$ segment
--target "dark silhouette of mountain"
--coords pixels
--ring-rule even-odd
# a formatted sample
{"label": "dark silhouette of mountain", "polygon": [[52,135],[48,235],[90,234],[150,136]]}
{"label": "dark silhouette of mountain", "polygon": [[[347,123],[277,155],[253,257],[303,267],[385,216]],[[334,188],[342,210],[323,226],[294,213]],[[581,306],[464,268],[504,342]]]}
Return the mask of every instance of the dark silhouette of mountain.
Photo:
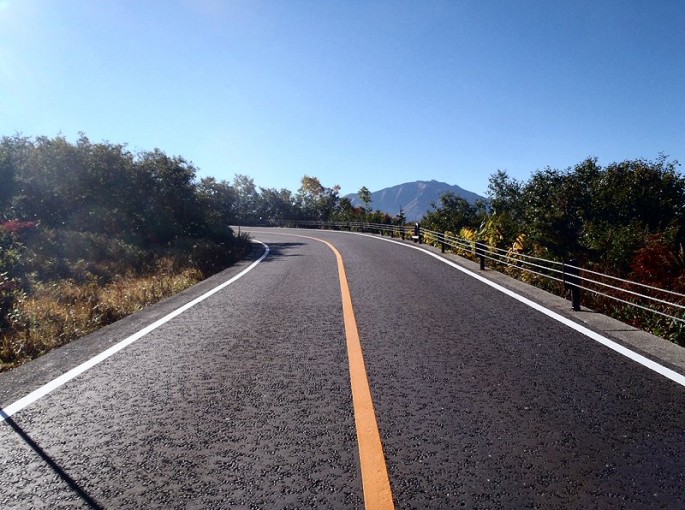
{"label": "dark silhouette of mountain", "polygon": [[[444,193],[451,192],[473,204],[479,199],[486,200],[482,197],[458,186],[432,180],[430,181],[419,181],[406,183],[380,190],[372,193],[372,200],[370,207],[374,210],[379,210],[394,216],[402,209],[408,221],[415,221],[421,219],[431,208],[432,202],[440,206],[440,198]],[[356,194],[350,194],[345,197],[349,198],[354,206],[362,206],[362,202]]]}

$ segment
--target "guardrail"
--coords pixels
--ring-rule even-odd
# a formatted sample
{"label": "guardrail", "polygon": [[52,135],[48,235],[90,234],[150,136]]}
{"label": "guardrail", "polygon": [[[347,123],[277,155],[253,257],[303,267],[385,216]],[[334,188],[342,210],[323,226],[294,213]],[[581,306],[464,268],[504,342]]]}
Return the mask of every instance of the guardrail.
{"label": "guardrail", "polygon": [[411,238],[416,230],[415,226],[404,225],[384,224],[364,222],[330,222],[306,220],[279,220],[270,222],[271,226],[306,228],[321,228],[335,230],[342,230],[375,233],[382,235],[388,235],[392,237],[400,237],[403,239]]}
{"label": "guardrail", "polygon": [[425,229],[418,224],[410,225],[395,225],[360,222],[285,221],[278,221],[274,225],[367,232],[412,240],[417,243],[428,243],[440,247],[443,253],[449,249],[459,255],[471,257],[479,261],[480,270],[486,269],[486,260],[495,270],[504,266],[562,285],[571,295],[572,308],[577,311],[581,308],[581,290],[610,300],[667,318],[685,326],[685,294],[644,284],[582,268],[575,260],[560,262],[502,249],[474,240]]}

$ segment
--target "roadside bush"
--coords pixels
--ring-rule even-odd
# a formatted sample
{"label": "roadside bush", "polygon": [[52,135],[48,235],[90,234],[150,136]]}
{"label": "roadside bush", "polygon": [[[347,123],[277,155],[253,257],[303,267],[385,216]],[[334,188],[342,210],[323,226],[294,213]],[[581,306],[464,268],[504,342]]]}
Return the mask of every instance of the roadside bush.
{"label": "roadside bush", "polygon": [[193,165],[180,157],[167,155],[159,150],[132,154],[125,146],[106,143],[93,144],[83,134],[75,144],[60,136],[55,138],[3,137],[0,141],[0,344],[0,369],[15,365],[74,339],[180,290],[232,264],[250,249],[248,237],[235,237],[228,226],[235,217],[235,190],[226,183],[208,179],[198,184]]}
{"label": "roadside bush", "polygon": [[31,296],[23,294],[15,300],[8,316],[9,320],[8,328],[0,333],[0,371],[10,368],[83,336],[183,290],[202,280],[204,276],[198,269],[188,268],[179,272],[174,270],[174,261],[168,257],[157,261],[157,271],[150,275],[142,276],[131,274],[119,277],[104,286],[94,282],[77,282],[73,280],[64,280],[57,283],[38,285]]}

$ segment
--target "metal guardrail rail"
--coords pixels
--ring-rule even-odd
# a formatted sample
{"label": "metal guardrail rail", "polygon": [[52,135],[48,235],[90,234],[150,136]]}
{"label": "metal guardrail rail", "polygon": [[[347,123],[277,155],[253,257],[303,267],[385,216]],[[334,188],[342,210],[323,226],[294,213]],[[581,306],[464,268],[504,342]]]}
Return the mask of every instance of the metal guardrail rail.
{"label": "metal guardrail rail", "polygon": [[644,284],[582,268],[574,261],[559,262],[499,248],[480,242],[425,229],[419,225],[397,225],[361,222],[287,221],[273,222],[277,226],[292,226],[302,228],[318,228],[366,232],[413,240],[418,243],[439,244],[444,253],[448,248],[460,255],[470,255],[479,260],[481,269],[485,269],[486,261],[490,261],[495,269],[499,265],[508,266],[544,279],[561,283],[571,294],[572,308],[580,311],[581,290],[685,324],[685,294]]}

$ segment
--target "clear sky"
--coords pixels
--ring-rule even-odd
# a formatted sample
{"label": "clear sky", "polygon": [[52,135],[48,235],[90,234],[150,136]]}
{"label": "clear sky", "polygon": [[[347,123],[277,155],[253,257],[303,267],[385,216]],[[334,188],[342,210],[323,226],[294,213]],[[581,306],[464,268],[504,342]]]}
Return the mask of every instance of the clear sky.
{"label": "clear sky", "polygon": [[198,175],[231,180],[236,173],[251,175],[258,186],[297,189],[303,174],[317,176],[325,186],[342,185],[342,193],[354,193],[363,185],[373,191],[407,181],[437,179],[484,195],[490,174],[501,168],[520,180],[547,166],[564,169],[592,155],[602,164],[637,158],[656,159],[661,152],[685,163],[685,0],[467,0],[309,1],[287,0],[0,0],[0,135],[53,136],[61,134],[74,142],[82,131],[94,142],[126,143],[132,151],[160,148],[168,154],[182,156],[198,167]]}

